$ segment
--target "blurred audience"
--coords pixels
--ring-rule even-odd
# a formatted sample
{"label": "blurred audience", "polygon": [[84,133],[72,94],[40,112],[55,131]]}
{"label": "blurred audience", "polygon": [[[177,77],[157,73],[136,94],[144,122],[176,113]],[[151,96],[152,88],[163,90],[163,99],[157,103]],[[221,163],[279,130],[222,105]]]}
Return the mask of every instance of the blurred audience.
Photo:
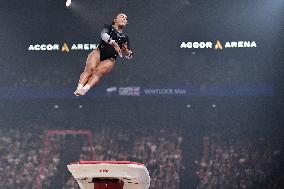
{"label": "blurred audience", "polygon": [[199,164],[200,169],[196,172],[200,180],[200,182],[197,188],[200,189],[224,189],[257,188],[262,189],[274,188],[274,185],[267,180],[272,173],[273,169],[279,165],[280,148],[279,143],[273,143],[272,140],[256,134],[251,135],[242,133],[236,129],[234,130],[227,130],[217,133],[210,133],[206,136],[203,137],[203,155],[200,161],[195,161],[196,164]]}
{"label": "blurred audience", "polygon": [[[126,160],[144,163],[150,172],[151,180],[151,188],[175,189],[179,189],[182,154],[181,147],[183,139],[181,135],[176,131],[155,128],[147,129],[128,130],[116,128],[105,128],[101,129],[95,129],[93,139],[94,145],[94,155],[96,160]],[[44,130],[33,128],[27,129],[14,128],[4,129],[0,129],[0,146],[1,154],[0,173],[1,179],[0,184],[0,188],[6,189],[11,188],[23,188],[29,189],[35,186],[36,177],[39,173],[40,161],[42,157],[44,138],[45,134]],[[66,162],[63,148],[66,148],[66,139],[67,135],[50,135],[49,142],[48,154],[45,158],[45,165],[42,173],[40,177],[43,188],[54,188],[54,184],[60,172],[60,166],[66,167]],[[87,137],[84,139],[77,160],[91,160],[91,149]],[[78,189],[78,184],[69,174],[69,178],[65,179],[63,188],[74,189]],[[78,154],[78,150],[70,148],[68,151],[69,154]],[[81,138],[74,137],[73,141],[80,143]]]}

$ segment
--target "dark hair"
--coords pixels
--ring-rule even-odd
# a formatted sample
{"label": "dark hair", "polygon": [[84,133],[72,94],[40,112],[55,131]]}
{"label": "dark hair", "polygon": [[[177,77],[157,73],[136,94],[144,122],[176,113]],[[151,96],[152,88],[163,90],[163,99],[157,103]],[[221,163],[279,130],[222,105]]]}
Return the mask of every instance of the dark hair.
{"label": "dark hair", "polygon": [[114,21],[120,13],[119,13],[114,16],[116,17],[113,17],[112,24],[113,26],[115,23],[115,21]]}

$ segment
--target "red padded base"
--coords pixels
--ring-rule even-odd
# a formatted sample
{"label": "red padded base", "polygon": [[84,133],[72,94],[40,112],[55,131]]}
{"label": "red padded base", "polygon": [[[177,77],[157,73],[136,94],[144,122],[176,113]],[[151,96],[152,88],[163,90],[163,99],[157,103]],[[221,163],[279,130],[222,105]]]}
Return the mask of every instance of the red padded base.
{"label": "red padded base", "polygon": [[123,189],[123,185],[124,185],[123,181],[116,179],[96,179],[94,182],[94,189]]}

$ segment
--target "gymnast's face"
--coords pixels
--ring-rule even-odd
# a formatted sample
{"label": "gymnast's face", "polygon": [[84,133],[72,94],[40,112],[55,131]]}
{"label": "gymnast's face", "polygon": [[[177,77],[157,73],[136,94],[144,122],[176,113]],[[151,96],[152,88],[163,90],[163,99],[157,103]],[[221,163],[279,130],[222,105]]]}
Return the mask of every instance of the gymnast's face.
{"label": "gymnast's face", "polygon": [[114,21],[119,27],[125,27],[127,23],[127,16],[128,15],[122,13],[118,14],[116,18],[115,17]]}

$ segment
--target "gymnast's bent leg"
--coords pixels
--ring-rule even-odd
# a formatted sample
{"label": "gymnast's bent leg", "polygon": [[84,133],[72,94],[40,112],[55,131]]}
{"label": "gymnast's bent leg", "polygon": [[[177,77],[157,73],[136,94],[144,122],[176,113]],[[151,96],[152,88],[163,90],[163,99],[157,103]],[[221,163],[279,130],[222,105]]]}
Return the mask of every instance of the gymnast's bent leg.
{"label": "gymnast's bent leg", "polygon": [[84,91],[83,95],[92,87],[94,87],[99,81],[102,76],[110,72],[114,66],[115,60],[113,59],[108,59],[99,63],[95,69],[93,71],[91,76],[88,80],[87,84],[83,87]]}
{"label": "gymnast's bent leg", "polygon": [[99,64],[100,60],[100,52],[97,50],[93,50],[88,56],[86,63],[86,65],[83,72],[80,76],[79,82],[76,91],[75,90],[74,95],[78,96],[82,93],[84,93],[83,88],[83,87],[88,81],[88,80],[91,76],[93,71],[98,64]]}

